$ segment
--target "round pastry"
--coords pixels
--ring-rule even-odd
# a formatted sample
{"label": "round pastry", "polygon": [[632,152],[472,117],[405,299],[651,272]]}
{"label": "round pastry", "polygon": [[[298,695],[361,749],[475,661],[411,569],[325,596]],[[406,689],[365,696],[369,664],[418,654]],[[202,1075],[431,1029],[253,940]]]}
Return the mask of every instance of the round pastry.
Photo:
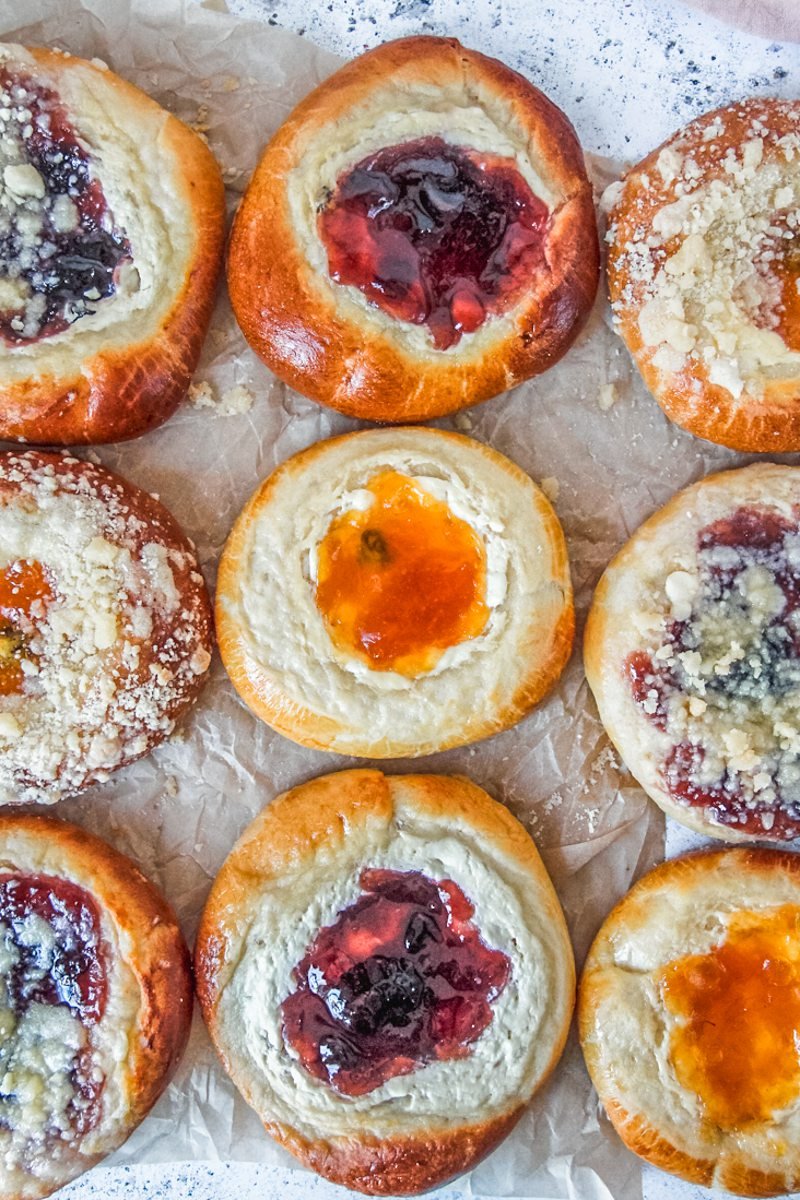
{"label": "round pastry", "polygon": [[0,453],[0,804],[23,802],[50,803],[108,777],[109,773],[143,755],[172,732],[177,719],[194,701],[210,663],[212,642],[210,602],[190,543],[160,502],[100,467],[49,452]]}
{"label": "round pastry", "polygon": [[136,436],[168,419],[184,395],[197,361],[210,315],[224,240],[224,192],[219,168],[203,140],[136,88],[96,61],[87,62],[60,51],[0,45],[0,395],[0,438],[61,444],[109,442]]}
{"label": "round pastry", "polygon": [[244,508],[224,549],[217,584],[217,630],[223,661],[237,690],[254,712],[281,733],[307,746],[367,757],[415,756],[485,737],[515,723],[551,688],[570,654],[574,621],[566,548],[559,522],[543,494],[519,468],[490,448],[459,435],[436,430],[407,428],[355,433],[317,444],[288,460],[263,483]]}
{"label": "round pastry", "polygon": [[800,1189],[800,951],[797,934],[800,917],[800,856],[776,850],[731,848],[695,854],[664,863],[645,876],[607,917],[589,953],[580,986],[579,1027],[587,1067],[608,1114],[626,1146],[650,1162],[689,1181],[746,1196],[772,1196]]}
{"label": "round pastry", "polygon": [[586,673],[606,728],[632,773],[655,801],[670,815],[691,828],[726,839],[800,837],[800,737],[797,715],[800,704],[800,469],[766,464],[714,475],[678,494],[666,507],[645,522],[607,568],[594,597],[585,635]]}
{"label": "round pastry", "polygon": [[302,102],[270,141],[245,194],[232,233],[227,276],[234,310],[247,340],[272,370],[299,392],[352,416],[387,422],[422,421],[485,400],[548,368],[566,352],[588,315],[596,292],[599,260],[592,194],[577,136],[563,113],[521,75],[449,38],[418,36],[384,44],[343,67]]}
{"label": "round pastry", "polygon": [[369,1194],[414,1194],[469,1169],[502,1139],[560,1057],[574,1002],[574,963],[563,914],[532,839],[508,810],[466,779],[434,775],[386,776],[375,770],[353,770],[317,778],[275,799],[249,826],[219,872],[201,920],[195,962],[198,994],[206,1022],[226,1069],[273,1136],[324,1177]]}
{"label": "round pastry", "polygon": [[668,417],[697,436],[743,451],[780,451],[800,450],[800,257],[796,249],[800,216],[800,101],[753,99],[711,112],[691,122],[629,172],[610,217],[609,284],[616,323],[647,384]]}
{"label": "round pastry", "polygon": [[0,1183],[4,1200],[35,1200],[50,1194],[120,1145],[156,1102],[185,1047],[192,1011],[190,959],[172,909],[129,859],[86,830],[51,818],[5,813],[0,814]]}

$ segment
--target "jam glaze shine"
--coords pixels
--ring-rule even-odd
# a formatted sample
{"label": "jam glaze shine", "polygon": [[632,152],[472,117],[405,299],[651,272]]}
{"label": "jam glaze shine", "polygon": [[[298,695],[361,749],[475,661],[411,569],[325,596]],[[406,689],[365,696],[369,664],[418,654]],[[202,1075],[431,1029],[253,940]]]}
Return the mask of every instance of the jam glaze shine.
{"label": "jam glaze shine", "polygon": [[365,510],[349,510],[333,519],[319,547],[315,599],[334,644],[364,659],[372,670],[391,670],[412,677],[433,669],[447,648],[479,636],[489,617],[486,595],[486,552],[482,540],[467,522],[455,516],[446,502],[438,499],[409,477],[394,471],[384,471],[366,483],[364,490],[374,498]]}
{"label": "jam glaze shine", "polygon": [[489,317],[506,312],[529,288],[532,275],[546,268],[544,249],[549,213],[546,205],[533,192],[512,159],[451,144],[438,137],[426,137],[378,151],[341,174],[333,192],[320,207],[318,231],[327,252],[329,273],[334,282],[358,287],[368,300],[392,318],[428,327],[435,349],[442,351],[458,344],[462,337],[479,329]]}
{"label": "jam glaze shine", "polygon": [[361,897],[339,913],[335,923],[322,929],[293,973],[297,987],[282,1004],[284,1038],[307,1072],[344,1096],[359,1096],[431,1062],[464,1057],[492,1020],[492,1002],[500,995],[511,975],[511,961],[502,951],[486,946],[472,922],[473,906],[453,880],[434,881],[419,872],[365,868],[360,875]]}
{"label": "jam glaze shine", "polygon": [[29,344],[58,334],[82,317],[94,312],[98,303],[116,293],[121,265],[131,261],[132,251],[125,233],[115,221],[96,173],[90,148],[73,125],[59,94],[18,68],[0,65],[0,110],[4,118],[0,127],[0,337],[9,346]]}
{"label": "jam glaze shine", "polygon": [[[83,1134],[99,1119],[104,1079],[94,1070],[88,1034],[105,1013],[108,990],[106,948],[102,935],[99,909],[87,891],[69,881],[44,874],[4,874],[0,874],[0,941],[2,945],[4,1006],[12,1015],[3,1018],[0,1042],[0,1076],[26,1077],[28,1071],[41,1069],[27,1064],[25,1022],[46,1008],[64,1009],[83,1026],[87,1036],[83,1049],[74,1050],[70,1075],[72,1097],[62,1118],[72,1133]],[[13,1091],[10,1097],[0,1096],[0,1127],[8,1118],[5,1111],[15,1112]],[[44,1136],[64,1137],[66,1132],[59,1124],[52,1130],[45,1128]]]}
{"label": "jam glaze shine", "polygon": [[774,1114],[797,1102],[800,1092],[800,908],[789,904],[762,912],[744,911],[729,917],[725,937],[707,953],[687,955],[666,965],[658,980],[662,998],[674,1021],[670,1036],[670,1060],[680,1083],[700,1098],[704,1120],[732,1134],[771,1120]]}

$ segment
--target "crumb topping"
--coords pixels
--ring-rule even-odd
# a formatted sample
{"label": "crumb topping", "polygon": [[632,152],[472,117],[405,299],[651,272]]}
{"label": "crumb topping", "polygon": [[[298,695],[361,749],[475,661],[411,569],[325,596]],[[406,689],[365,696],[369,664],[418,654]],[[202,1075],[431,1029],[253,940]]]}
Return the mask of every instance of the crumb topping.
{"label": "crumb topping", "polygon": [[661,769],[666,790],[681,803],[708,808],[717,822],[776,837],[794,837],[800,833],[800,539],[797,522],[768,509],[742,508],[699,532],[695,568],[672,570],[664,580],[660,603],[663,614],[648,642],[626,659],[625,668],[639,710],[673,743]]}
{"label": "crumb topping", "polygon": [[[785,311],[795,305],[799,265],[796,248],[800,223],[800,131],[777,136],[758,115],[742,105],[741,112],[748,120],[743,144],[719,149],[716,143],[727,134],[725,120],[719,113],[705,128],[699,140],[686,134],[661,150],[651,174],[634,173],[622,196],[623,209],[632,204],[632,216],[622,221],[617,207],[606,238],[617,248],[614,271],[626,281],[612,304],[618,316],[626,309],[638,308],[638,332],[652,363],[666,375],[702,368],[709,382],[726,390],[737,400],[742,394],[761,395],[765,378],[795,377],[800,371],[800,350],[784,327]],[[669,198],[653,214],[653,191]]]}
{"label": "crumb topping", "polygon": [[[0,571],[21,560],[39,562],[47,572],[52,596],[35,600],[16,628],[22,639],[15,650],[24,679],[21,690],[0,697],[0,801],[52,801],[105,777],[115,768],[139,756],[172,731],[177,714],[192,698],[198,677],[210,664],[209,630],[201,595],[202,580],[188,551],[177,550],[155,520],[137,515],[121,485],[101,469],[53,456],[11,454],[0,461]],[[191,579],[187,595],[178,583]]]}
{"label": "crumb topping", "polygon": [[108,208],[91,154],[75,131],[57,94],[21,71],[0,65],[0,335],[9,345],[21,344],[57,334],[96,310],[97,304],[118,290],[137,290],[138,280],[127,239]]}

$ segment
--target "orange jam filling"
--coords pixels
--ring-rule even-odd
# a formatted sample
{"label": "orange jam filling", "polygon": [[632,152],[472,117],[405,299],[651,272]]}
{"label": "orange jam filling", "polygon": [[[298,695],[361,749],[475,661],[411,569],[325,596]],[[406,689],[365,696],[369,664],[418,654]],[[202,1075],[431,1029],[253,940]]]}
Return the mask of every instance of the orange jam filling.
{"label": "orange jam filling", "polygon": [[414,676],[432,669],[446,649],[481,634],[490,613],[485,603],[486,557],[482,541],[468,523],[456,517],[447,504],[418,487],[411,478],[393,471],[384,471],[365,485],[374,499],[366,511],[348,511],[333,519],[319,547],[316,602],[336,646],[361,655],[372,668]]}
{"label": "orange jam filling", "polygon": [[42,566],[38,561],[16,560],[0,571],[0,697],[20,693],[24,680],[21,661],[24,654],[25,640],[24,626],[29,626],[33,619],[33,606],[38,601],[45,602],[52,598],[53,593]]}
{"label": "orange jam filling", "polygon": [[723,1130],[734,1131],[771,1118],[772,1114],[798,1100],[800,1089],[800,909],[790,904],[766,913],[744,912],[731,920],[725,940],[706,954],[688,955],[667,965],[659,979],[666,1008],[679,1019],[670,1040],[671,1060],[680,1084],[700,1097],[707,1118]]}

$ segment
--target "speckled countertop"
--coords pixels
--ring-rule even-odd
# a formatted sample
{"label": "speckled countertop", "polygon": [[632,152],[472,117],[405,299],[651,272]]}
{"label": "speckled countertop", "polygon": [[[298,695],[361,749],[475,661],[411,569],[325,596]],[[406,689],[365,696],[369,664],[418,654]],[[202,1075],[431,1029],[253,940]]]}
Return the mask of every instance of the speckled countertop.
{"label": "speckled countertop", "polygon": [[[567,111],[586,149],[598,155],[636,159],[696,114],[747,94],[798,96],[800,87],[800,47],[751,37],[694,11],[677,0],[483,0],[321,0],[227,0],[231,11],[289,29],[347,57],[387,39],[422,32],[454,35],[472,47],[497,56],[529,77]],[[249,1164],[167,1164],[156,1166],[98,1168],[58,1194],[62,1200],[237,1200],[256,1195],[263,1200],[336,1200],[349,1194],[300,1170],[259,1167]],[[645,1200],[695,1200],[712,1195],[706,1189],[684,1186],[656,1171],[645,1174]],[[467,1179],[460,1186],[430,1194],[437,1200],[463,1200],[472,1195]]]}

